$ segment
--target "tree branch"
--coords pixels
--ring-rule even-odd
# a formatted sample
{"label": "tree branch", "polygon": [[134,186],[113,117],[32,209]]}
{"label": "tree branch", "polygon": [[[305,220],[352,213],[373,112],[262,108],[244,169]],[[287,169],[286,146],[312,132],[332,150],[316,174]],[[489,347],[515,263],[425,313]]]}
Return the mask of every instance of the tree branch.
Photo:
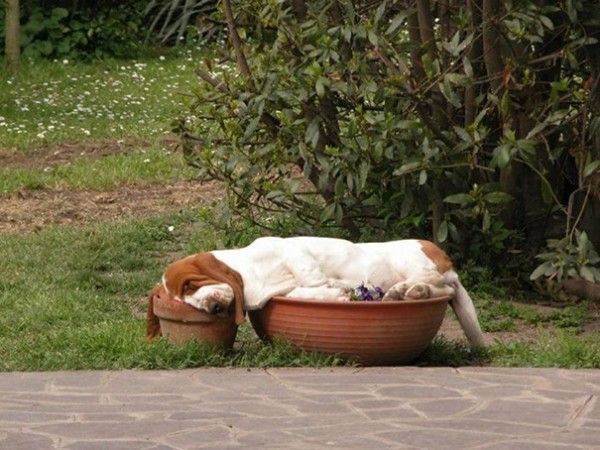
{"label": "tree branch", "polygon": [[223,0],[223,5],[225,12],[227,24],[233,46],[235,51],[237,66],[241,73],[251,79],[251,72],[246,60],[242,47],[242,42],[236,27],[230,0]]}

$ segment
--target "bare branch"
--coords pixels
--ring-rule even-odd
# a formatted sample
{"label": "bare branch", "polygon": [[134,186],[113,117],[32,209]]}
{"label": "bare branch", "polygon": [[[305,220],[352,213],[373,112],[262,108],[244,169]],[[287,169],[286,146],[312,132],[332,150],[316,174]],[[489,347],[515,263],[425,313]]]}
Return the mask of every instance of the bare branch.
{"label": "bare branch", "polygon": [[223,5],[225,12],[227,24],[233,46],[235,51],[237,66],[241,73],[251,79],[251,72],[245,57],[242,47],[242,42],[236,27],[230,0],[223,0]]}

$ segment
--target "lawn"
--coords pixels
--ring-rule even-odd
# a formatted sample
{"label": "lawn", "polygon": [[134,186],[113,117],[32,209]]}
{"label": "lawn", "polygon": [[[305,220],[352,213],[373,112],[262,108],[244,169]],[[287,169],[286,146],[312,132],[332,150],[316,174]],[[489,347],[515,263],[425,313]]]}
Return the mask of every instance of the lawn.
{"label": "lawn", "polygon": [[[270,347],[259,342],[248,323],[241,327],[234,351],[217,353],[193,342],[179,349],[162,340],[152,344],[145,343],[145,295],[158,280],[166,264],[178,256],[226,245],[232,241],[230,237],[210,226],[211,198],[221,195],[207,184],[194,180],[195,172],[185,164],[168,136],[170,123],[183,107],[194,86],[194,61],[204,56],[187,50],[138,61],[107,61],[82,64],[64,61],[26,63],[14,78],[0,71],[0,211],[0,302],[3,312],[0,322],[0,371],[27,371],[79,369],[172,368],[203,366],[313,366],[342,364],[337,358],[298,352],[282,341]],[[465,283],[472,293],[491,344],[486,352],[469,353],[461,336],[451,332],[455,319],[450,312],[447,317],[448,333],[434,341],[418,363],[441,365],[475,364],[516,366],[600,367],[600,347],[597,306],[588,302],[545,306],[533,292],[513,292],[486,270],[466,273]],[[235,241],[241,245],[260,235],[260,231],[251,227]],[[134,207],[143,202],[142,212]]]}

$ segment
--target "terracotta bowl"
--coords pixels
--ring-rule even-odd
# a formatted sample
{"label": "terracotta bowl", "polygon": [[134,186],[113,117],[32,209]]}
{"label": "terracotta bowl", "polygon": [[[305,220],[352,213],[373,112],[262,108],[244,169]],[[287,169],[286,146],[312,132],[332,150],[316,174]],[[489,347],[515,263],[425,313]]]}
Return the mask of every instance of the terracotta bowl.
{"label": "terracotta bowl", "polygon": [[237,331],[233,311],[217,315],[211,315],[185,303],[173,300],[167,295],[158,295],[153,298],[155,315],[159,318],[162,333],[172,344],[181,345],[192,338],[196,338],[201,342],[213,346],[228,349],[233,347]]}
{"label": "terracotta bowl", "polygon": [[255,331],[263,340],[270,341],[277,336],[282,336],[298,347],[308,351],[316,350],[327,354],[339,356],[346,359],[355,358],[361,363],[367,365],[405,364],[417,357],[430,343],[440,328],[450,296],[421,300],[411,300],[387,302],[347,302],[295,299],[282,297],[275,297],[269,301],[263,309],[249,312],[250,318]]}

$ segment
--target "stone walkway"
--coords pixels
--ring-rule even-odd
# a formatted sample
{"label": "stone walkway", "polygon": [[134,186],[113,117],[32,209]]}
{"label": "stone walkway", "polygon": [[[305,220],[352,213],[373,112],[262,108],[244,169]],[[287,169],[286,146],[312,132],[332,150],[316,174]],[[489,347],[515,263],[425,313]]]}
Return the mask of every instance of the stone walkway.
{"label": "stone walkway", "polygon": [[394,367],[390,368],[282,369],[194,369],[178,371],[98,371],[34,373],[0,373],[0,449],[197,449],[202,448],[343,449],[467,449],[506,450],[600,449],[600,371],[575,371],[555,369],[439,368]]}

